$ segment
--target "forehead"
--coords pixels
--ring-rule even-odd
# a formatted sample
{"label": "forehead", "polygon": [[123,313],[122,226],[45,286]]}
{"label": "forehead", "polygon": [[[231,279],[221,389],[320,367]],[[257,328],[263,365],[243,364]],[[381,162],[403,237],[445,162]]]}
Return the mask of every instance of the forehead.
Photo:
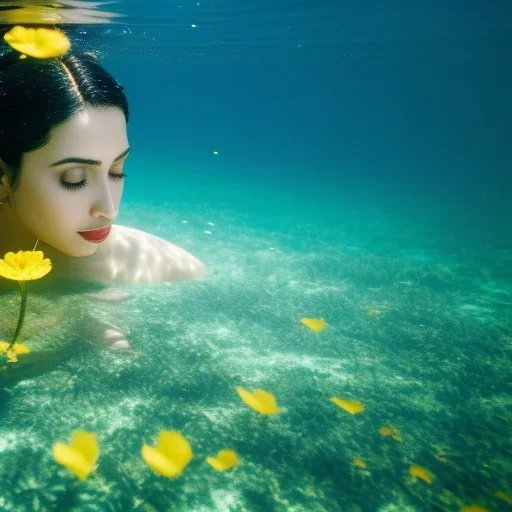
{"label": "forehead", "polygon": [[119,108],[111,107],[101,109],[88,106],[84,111],[80,112],[65,122],[52,129],[49,142],[40,148],[24,155],[23,159],[25,164],[29,164],[37,159],[39,165],[50,164],[57,160],[67,157],[79,157],[96,159],[107,162],[113,159],[129,146],[126,131],[126,121],[123,113]]}

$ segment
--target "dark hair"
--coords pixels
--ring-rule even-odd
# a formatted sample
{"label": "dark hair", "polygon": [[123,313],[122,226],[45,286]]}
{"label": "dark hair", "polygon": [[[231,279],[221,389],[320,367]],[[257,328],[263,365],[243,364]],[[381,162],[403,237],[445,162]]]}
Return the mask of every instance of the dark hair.
{"label": "dark hair", "polygon": [[11,183],[14,187],[18,181],[22,155],[41,147],[49,141],[51,129],[59,124],[68,120],[89,105],[95,107],[117,107],[122,110],[128,123],[129,112],[127,100],[122,87],[98,62],[96,56],[90,53],[81,55],[67,54],[59,58],[39,59],[28,57],[21,60],[18,52],[10,51],[0,56],[0,158],[8,167]]}

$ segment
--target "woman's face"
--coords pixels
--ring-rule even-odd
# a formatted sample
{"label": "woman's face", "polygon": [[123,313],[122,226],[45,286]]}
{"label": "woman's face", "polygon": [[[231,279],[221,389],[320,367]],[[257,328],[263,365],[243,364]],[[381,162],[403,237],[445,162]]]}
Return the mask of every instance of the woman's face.
{"label": "woman's face", "polygon": [[129,149],[124,114],[120,109],[112,107],[100,109],[89,106],[85,110],[52,130],[51,138],[45,146],[22,156],[19,185],[13,194],[10,201],[13,212],[23,227],[44,242],[69,256],[79,257],[92,255],[98,248],[99,243],[87,240],[78,233],[109,227],[116,217],[123,190],[123,166]]}

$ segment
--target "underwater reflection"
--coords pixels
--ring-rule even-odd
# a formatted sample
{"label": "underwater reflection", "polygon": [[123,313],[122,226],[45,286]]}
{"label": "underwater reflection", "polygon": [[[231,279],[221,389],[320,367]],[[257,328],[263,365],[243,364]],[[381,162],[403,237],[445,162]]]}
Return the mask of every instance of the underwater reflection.
{"label": "underwater reflection", "polygon": [[71,0],[65,0],[58,2],[47,2],[34,0],[26,1],[18,0],[20,1],[3,2],[0,8],[0,24],[105,24],[112,23],[113,18],[121,17],[122,14],[97,10],[108,2],[94,2]]}

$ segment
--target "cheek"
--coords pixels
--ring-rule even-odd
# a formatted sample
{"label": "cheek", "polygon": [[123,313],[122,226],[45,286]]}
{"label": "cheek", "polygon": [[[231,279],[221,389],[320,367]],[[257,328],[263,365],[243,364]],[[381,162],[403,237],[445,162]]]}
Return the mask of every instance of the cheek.
{"label": "cheek", "polygon": [[111,190],[111,197],[114,209],[116,210],[116,216],[119,212],[121,202],[123,193],[123,183],[119,184],[115,184],[110,190]]}
{"label": "cheek", "polygon": [[119,185],[115,185],[112,190],[112,195],[113,201],[117,204],[119,204],[121,200],[123,194],[124,186],[124,181],[122,181]]}
{"label": "cheek", "polygon": [[36,187],[32,187],[28,186],[23,189],[16,198],[16,208],[18,217],[25,223],[28,228],[36,228],[41,229],[47,232],[52,231],[58,231],[74,224],[78,221],[83,200],[79,195],[63,189],[57,185],[50,186],[42,184]]}

